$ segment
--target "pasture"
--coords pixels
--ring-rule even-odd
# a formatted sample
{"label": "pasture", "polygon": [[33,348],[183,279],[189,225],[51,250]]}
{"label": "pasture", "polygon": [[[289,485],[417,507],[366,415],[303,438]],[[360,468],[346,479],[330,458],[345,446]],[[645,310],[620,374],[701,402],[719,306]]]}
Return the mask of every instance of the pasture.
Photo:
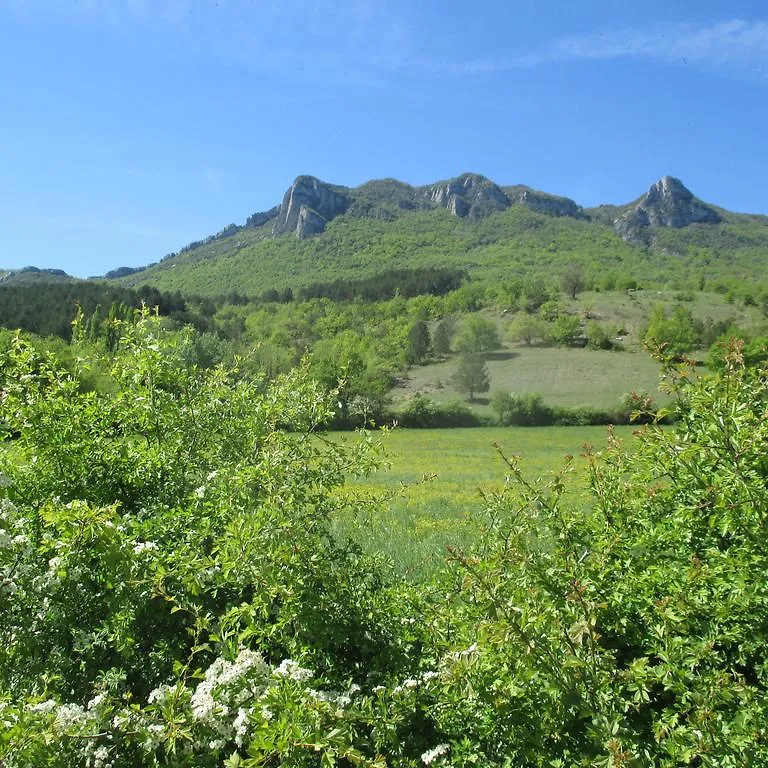
{"label": "pasture", "polygon": [[[607,427],[510,428],[394,430],[383,437],[389,468],[380,470],[369,478],[349,481],[346,488],[368,498],[369,503],[358,507],[354,517],[348,516],[336,521],[338,532],[351,534],[368,552],[379,552],[390,558],[396,569],[417,580],[435,572],[445,556],[447,546],[463,547],[477,537],[483,507],[482,490],[500,490],[504,485],[507,468],[495,444],[508,456],[519,456],[522,469],[528,480],[545,480],[562,467],[566,455],[574,455],[576,470],[569,477],[575,492],[584,488],[584,445],[590,445],[599,451],[606,443]],[[632,439],[633,427],[619,427],[614,431],[627,445]],[[351,441],[350,434],[337,433],[335,439]]]}
{"label": "pasture", "polygon": [[[515,314],[487,310],[482,314],[496,322],[503,341],[501,349],[485,354],[490,380],[490,392],[477,395],[470,407],[480,416],[493,416],[489,401],[491,392],[498,390],[517,394],[540,393],[546,405],[567,407],[586,406],[605,409],[615,408],[624,394],[633,391],[647,391],[658,404],[667,399],[659,390],[660,365],[643,349],[642,339],[653,307],[661,304],[669,313],[680,303],[705,324],[729,321],[746,328],[758,328],[763,319],[757,307],[729,302],[725,296],[715,293],[645,290],[632,291],[582,292],[577,299],[561,298],[559,303],[565,312],[615,326],[623,331],[621,335],[623,351],[615,351],[546,346],[529,346],[508,341],[508,328]],[[395,405],[402,404],[418,393],[442,404],[466,398],[454,386],[452,380],[459,358],[454,356],[424,365],[414,365],[390,394]],[[705,349],[691,352],[694,358],[702,359],[707,355]]]}
{"label": "pasture", "polygon": [[[486,358],[490,379],[490,392],[476,396],[471,408],[480,415],[493,415],[489,405],[489,394],[496,390],[508,391],[516,394],[541,393],[547,405],[572,407],[584,405],[609,409],[617,406],[622,396],[632,390],[649,392],[657,402],[661,399],[658,390],[660,367],[648,354],[584,349],[515,346],[504,350],[487,354]],[[457,357],[428,366],[415,366],[410,369],[408,381],[392,392],[394,403],[402,402],[419,393],[441,404],[463,397],[456,390],[451,380],[457,366]]]}

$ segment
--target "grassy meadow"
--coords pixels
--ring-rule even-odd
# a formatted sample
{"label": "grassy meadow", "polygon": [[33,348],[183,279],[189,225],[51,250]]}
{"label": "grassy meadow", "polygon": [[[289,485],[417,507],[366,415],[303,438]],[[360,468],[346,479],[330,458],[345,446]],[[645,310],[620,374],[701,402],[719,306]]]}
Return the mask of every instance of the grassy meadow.
{"label": "grassy meadow", "polygon": [[[369,551],[380,552],[391,558],[397,569],[417,579],[434,571],[446,554],[446,546],[464,546],[476,537],[483,507],[482,490],[500,490],[505,483],[506,465],[496,449],[496,443],[506,456],[519,456],[524,475],[531,480],[546,479],[562,466],[566,455],[574,455],[576,470],[569,476],[575,492],[583,488],[584,445],[592,445],[597,451],[606,444],[607,429],[602,427],[511,428],[394,430],[383,437],[389,467],[368,478],[350,481],[347,488],[368,497],[371,502],[354,517],[345,517],[337,522],[339,532],[349,533]],[[615,433],[628,443],[632,437],[633,427],[618,427]],[[339,433],[335,439],[351,440],[349,433]]]}
{"label": "grassy meadow", "polygon": [[[517,394],[540,393],[546,405],[566,407],[587,406],[606,409],[616,408],[623,395],[631,391],[647,391],[657,403],[663,403],[666,397],[659,389],[660,365],[643,349],[643,337],[653,306],[663,305],[669,313],[681,302],[702,323],[730,321],[744,328],[757,328],[763,320],[759,309],[730,302],[721,294],[696,292],[685,295],[678,291],[636,290],[638,291],[584,292],[575,299],[561,298],[559,303],[565,312],[621,329],[621,351],[530,345],[509,342],[507,329],[515,314],[486,309],[481,314],[496,322],[503,344],[501,349],[485,354],[490,380],[490,392],[477,395],[470,407],[481,416],[491,416],[490,394],[497,389]],[[390,393],[394,405],[404,403],[418,393],[440,404],[466,398],[454,388],[452,381],[458,362],[458,355],[453,355],[445,359],[413,366]],[[706,351],[691,352],[691,357],[703,359]]]}
{"label": "grassy meadow", "polygon": [[[542,394],[545,403],[554,406],[572,406],[586,405],[609,408],[617,406],[622,395],[632,390],[647,390],[657,401],[660,367],[648,354],[582,349],[516,346],[485,355],[490,378],[490,392],[476,396],[471,408],[481,415],[492,415],[488,396],[495,390],[509,391],[518,394],[533,392]],[[458,357],[427,366],[416,366],[410,369],[408,380],[391,392],[395,403],[406,401],[418,392],[441,404],[464,397],[454,389],[451,379],[458,365]]]}

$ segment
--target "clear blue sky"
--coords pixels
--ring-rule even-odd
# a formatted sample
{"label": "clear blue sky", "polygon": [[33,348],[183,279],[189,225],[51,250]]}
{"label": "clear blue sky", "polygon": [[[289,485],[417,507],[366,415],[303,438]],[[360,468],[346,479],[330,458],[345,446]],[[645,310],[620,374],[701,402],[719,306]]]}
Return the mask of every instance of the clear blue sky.
{"label": "clear blue sky", "polygon": [[388,175],[417,185],[475,170],[502,184],[523,183],[588,204],[631,201],[663,174],[678,176],[698,197],[734,210],[768,214],[768,8],[765,1],[663,0],[627,3],[616,0],[489,0],[471,3],[447,0],[0,0],[0,267],[58,267],[83,277],[124,265],[140,266],[278,202],[295,175],[307,173],[348,186]]}

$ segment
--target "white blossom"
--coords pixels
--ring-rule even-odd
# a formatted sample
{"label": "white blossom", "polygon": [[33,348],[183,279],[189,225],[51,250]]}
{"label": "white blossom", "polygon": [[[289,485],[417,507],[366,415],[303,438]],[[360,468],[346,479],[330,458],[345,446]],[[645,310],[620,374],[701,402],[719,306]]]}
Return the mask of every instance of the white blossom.
{"label": "white blossom", "polygon": [[395,687],[391,692],[396,694],[402,692],[405,690],[415,689],[419,684],[419,680],[413,678],[409,678],[404,680],[402,684]]}
{"label": "white blossom", "polygon": [[234,661],[230,662],[222,658],[216,659],[207,670],[203,681],[199,683],[192,695],[191,704],[195,719],[206,721],[217,715],[226,715],[233,696],[241,691],[225,693],[224,689],[255,673],[262,678],[261,685],[251,686],[253,695],[259,695],[263,692],[269,669],[260,654],[248,649],[242,649]]}
{"label": "white blossom", "polygon": [[282,677],[297,681],[304,681],[310,679],[313,675],[312,671],[302,667],[296,662],[290,659],[286,659],[281,662],[279,666],[274,669],[273,674],[278,677]]}
{"label": "white blossom", "polygon": [[153,703],[162,704],[171,698],[175,695],[176,688],[168,685],[162,685],[152,690],[149,694],[147,700],[149,704]]}
{"label": "white blossom", "polygon": [[432,749],[425,752],[421,755],[421,759],[424,764],[427,765],[431,764],[434,760],[447,753],[449,749],[449,744],[440,744]]}
{"label": "white blossom", "polygon": [[67,703],[59,706],[56,710],[56,717],[54,727],[60,731],[65,731],[75,726],[84,724],[87,720],[87,713],[80,705],[73,703]]}
{"label": "white blossom", "polygon": [[216,712],[217,704],[211,692],[213,684],[205,681],[199,684],[192,696],[191,702],[193,717],[198,720],[205,721],[210,719],[212,715]]}
{"label": "white blossom", "polygon": [[46,584],[50,584],[59,579],[58,573],[61,563],[61,557],[55,556],[48,561],[48,570],[44,577],[44,581]]}
{"label": "white blossom", "polygon": [[238,710],[237,716],[233,722],[233,726],[235,733],[235,742],[239,748],[243,745],[244,738],[247,732],[249,711],[241,707]]}
{"label": "white blossom", "polygon": [[92,762],[93,768],[108,768],[106,767],[112,764],[108,762],[109,757],[109,752],[107,746],[99,746],[94,752],[92,756],[93,764]]}
{"label": "white blossom", "polygon": [[99,693],[90,700],[87,705],[87,709],[90,711],[100,706],[106,698],[106,694],[102,693]]}

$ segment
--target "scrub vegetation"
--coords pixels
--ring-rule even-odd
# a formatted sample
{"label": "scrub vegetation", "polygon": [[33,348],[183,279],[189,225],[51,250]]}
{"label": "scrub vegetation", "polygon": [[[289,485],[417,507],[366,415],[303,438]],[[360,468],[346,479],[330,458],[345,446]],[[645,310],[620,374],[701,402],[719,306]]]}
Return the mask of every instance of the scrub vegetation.
{"label": "scrub vegetation", "polygon": [[766,566],[768,387],[765,368],[745,363],[745,344],[737,341],[712,360],[713,374],[701,377],[671,354],[664,360],[673,425],[640,427],[629,451],[609,434],[604,448],[552,472],[526,472],[517,458],[521,431],[504,430],[500,456],[487,456],[489,471],[498,473],[468,517],[473,535],[450,543],[444,560],[428,572],[410,573],[359,536],[368,521],[390,514],[388,492],[362,481],[384,461],[375,433],[329,437],[321,430],[339,412],[342,393],[319,385],[308,362],[271,377],[233,361],[205,367],[195,360],[195,331],[171,332],[145,311],[134,319],[109,321],[109,348],[75,324],[69,366],[17,335],[5,340],[0,361],[0,719],[0,759],[5,766],[335,766],[595,766],[760,765],[766,763]]}

